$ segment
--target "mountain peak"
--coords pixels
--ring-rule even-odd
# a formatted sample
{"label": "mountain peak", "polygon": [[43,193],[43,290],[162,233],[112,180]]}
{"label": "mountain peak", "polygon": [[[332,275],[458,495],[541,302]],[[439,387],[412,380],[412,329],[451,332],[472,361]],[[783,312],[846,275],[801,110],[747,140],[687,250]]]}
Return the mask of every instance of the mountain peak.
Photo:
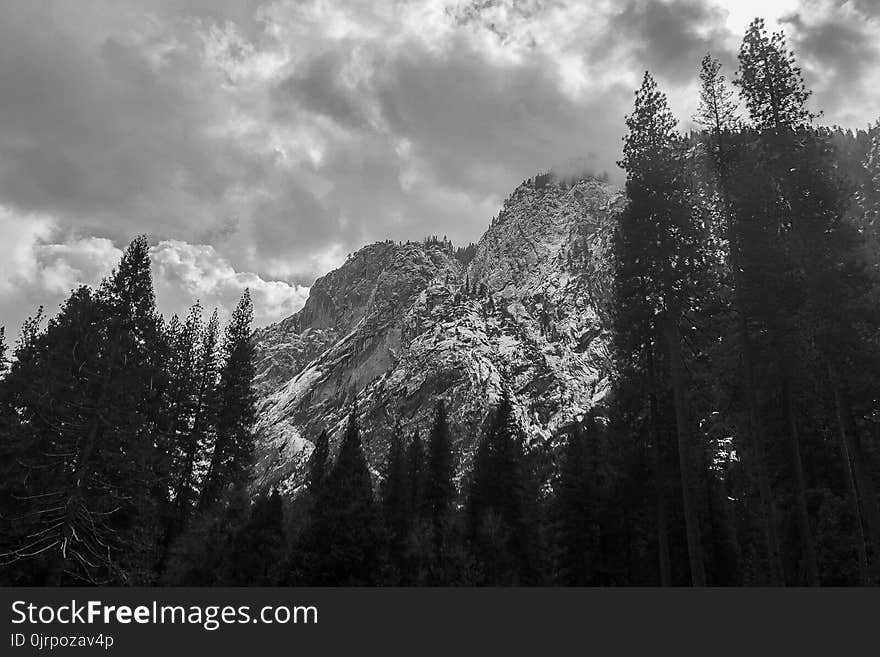
{"label": "mountain peak", "polygon": [[388,428],[399,422],[405,432],[427,427],[435,400],[449,401],[451,430],[460,456],[458,474],[466,472],[479,434],[506,378],[512,390],[518,418],[531,442],[551,442],[563,428],[602,397],[606,386],[606,328],[603,313],[607,296],[607,249],[612,217],[620,202],[620,192],[594,177],[566,182],[545,173],[522,183],[505,202],[501,213],[480,239],[467,266],[460,262],[450,242],[436,239],[408,243],[376,242],[352,254],[341,267],[317,280],[302,311],[257,333],[259,364],[257,381],[262,397],[257,476],[259,485],[279,485],[292,491],[301,483],[303,466],[321,429],[339,434],[349,402],[357,394],[365,450],[371,463],[378,467],[385,457]]}

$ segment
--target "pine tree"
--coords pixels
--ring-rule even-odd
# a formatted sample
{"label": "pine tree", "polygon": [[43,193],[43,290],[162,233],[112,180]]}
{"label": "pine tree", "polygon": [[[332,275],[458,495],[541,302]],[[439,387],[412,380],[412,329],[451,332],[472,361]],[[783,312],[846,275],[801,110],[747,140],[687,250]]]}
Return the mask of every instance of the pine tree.
{"label": "pine tree", "polygon": [[880,228],[880,133],[872,139],[870,150],[866,156],[862,165],[865,173],[865,184],[861,187],[860,195],[865,214],[863,225],[872,228],[875,236]]}
{"label": "pine tree", "polygon": [[[0,454],[7,458],[1,459],[5,466],[0,466],[0,480],[7,481],[8,477],[5,471],[9,466],[12,455],[12,434],[15,424],[14,409],[11,405],[11,396],[2,383],[9,369],[10,362],[7,356],[7,346],[5,336],[5,327],[0,327]],[[2,488],[0,488],[0,518],[6,506],[3,499]]]}
{"label": "pine tree", "polygon": [[46,582],[61,583],[73,578],[88,582],[149,582],[159,528],[155,495],[158,459],[156,454],[160,401],[165,388],[161,361],[161,322],[155,310],[147,240],[135,238],[124,253],[119,265],[94,293],[84,287],[76,289],[43,333],[33,332],[22,352],[21,371],[15,365],[9,375],[10,381],[28,375],[18,398],[20,463],[29,490],[16,511],[33,521],[22,522],[4,558],[10,561],[38,559]]}
{"label": "pine tree", "polygon": [[853,178],[858,180],[857,192],[856,196],[858,213],[855,222],[865,237],[864,260],[866,265],[876,278],[880,272],[880,264],[875,256],[880,250],[880,128],[875,127],[867,151],[859,163],[859,168]]}
{"label": "pine tree", "polygon": [[188,454],[191,450],[189,443],[191,424],[197,397],[198,375],[197,361],[198,357],[198,340],[201,329],[201,308],[196,304],[191,309],[184,324],[174,315],[166,330],[166,342],[169,348],[168,367],[167,410],[165,423],[166,439],[169,461],[169,480],[174,488],[173,499],[177,502],[182,494],[182,482],[186,477]]}
{"label": "pine tree", "polygon": [[409,444],[406,457],[409,503],[408,507],[414,518],[424,517],[426,504],[425,500],[427,471],[425,459],[424,446],[417,429],[413,435]]}
{"label": "pine tree", "polygon": [[403,583],[410,585],[423,585],[428,583],[433,556],[433,546],[431,520],[428,504],[426,499],[428,468],[424,444],[417,429],[411,439],[406,451],[406,491],[407,507],[409,518],[403,572]]}
{"label": "pine tree", "polygon": [[839,178],[830,145],[823,133],[808,135],[798,153],[799,166],[792,173],[792,206],[798,217],[791,227],[791,253],[798,281],[804,290],[803,320],[798,330],[817,351],[813,378],[824,370],[831,392],[838,440],[850,509],[857,526],[856,542],[863,566],[863,582],[873,578],[867,572],[869,559],[880,576],[880,513],[870,458],[866,455],[857,416],[870,417],[873,413],[873,396],[858,390],[875,387],[880,380],[880,356],[875,340],[865,338],[880,330],[880,314],[875,307],[876,287],[860,255],[865,246],[865,235],[847,220],[852,187]]}
{"label": "pine tree", "polygon": [[161,550],[157,569],[161,574],[165,567],[173,541],[184,531],[200,493],[201,465],[207,458],[207,449],[212,439],[216,416],[218,364],[218,317],[215,309],[207,325],[203,325],[201,306],[196,301],[183,325],[173,317],[168,329],[168,341],[171,347],[168,400],[169,418],[167,422],[170,435],[169,458],[171,465],[168,484],[171,489],[171,507],[167,513]]}
{"label": "pine tree", "polygon": [[742,255],[741,218],[735,203],[736,189],[735,180],[741,173],[742,163],[738,152],[743,146],[743,138],[738,132],[737,107],[732,90],[728,89],[718,60],[707,54],[702,61],[700,103],[696,121],[710,130],[709,147],[712,155],[710,171],[714,174],[716,201],[720,218],[719,232],[725,237],[730,284],[733,289],[732,304],[741,351],[742,376],[747,408],[748,451],[761,501],[761,513],[768,558],[770,584],[780,585],[784,580],[779,540],[776,506],[771,487],[766,454],[766,431],[759,409],[754,369],[754,348],[749,331],[749,319],[745,301],[746,288],[742,274]]}
{"label": "pine tree", "polygon": [[471,486],[467,502],[466,515],[470,539],[478,561],[482,564],[484,581],[489,585],[535,583],[540,576],[535,551],[537,540],[533,518],[530,513],[530,489],[524,455],[524,438],[514,415],[512,401],[506,385],[492,422],[480,443],[474,458]]}
{"label": "pine tree", "polygon": [[370,475],[362,449],[356,415],[354,409],[350,414],[336,461],[327,476],[311,513],[310,526],[304,539],[304,551],[307,559],[306,578],[309,585],[369,585],[375,583],[378,572],[380,544],[380,519],[374,502]]}
{"label": "pine tree", "polygon": [[806,127],[816,116],[807,109],[806,105],[811,93],[806,87],[793,53],[787,49],[785,37],[782,31],[768,34],[763,19],[757,18],[749,26],[739,52],[740,69],[734,82],[739,88],[757,130],[785,131]]}
{"label": "pine tree", "polygon": [[253,429],[256,419],[256,398],[252,383],[255,375],[254,348],[251,338],[251,324],[253,313],[249,292],[246,288],[226,328],[222,350],[223,359],[218,392],[218,406],[216,422],[216,433],[210,465],[200,499],[200,506],[204,509],[219,501],[225,490],[240,488],[246,484],[253,452]]}
{"label": "pine tree", "polygon": [[[7,552],[6,540],[11,536],[11,532],[7,528],[7,523],[11,522],[11,512],[15,507],[14,501],[18,487],[15,477],[15,469],[14,461],[17,450],[16,439],[18,432],[16,413],[13,404],[13,395],[5,383],[5,377],[9,368],[9,362],[7,358],[7,345],[5,339],[5,327],[0,327],[0,535],[6,538],[0,538],[0,554]],[[0,584],[8,584],[11,578],[5,577],[0,580]]]}
{"label": "pine tree", "polygon": [[216,426],[219,398],[219,373],[220,366],[218,350],[219,332],[219,318],[215,309],[206,325],[199,330],[195,362],[195,383],[189,427],[181,441],[182,462],[175,490],[179,521],[183,522],[199,496],[201,474],[199,470],[199,464],[206,459],[207,448],[216,441]]}
{"label": "pine tree", "polygon": [[737,105],[734,99],[734,91],[727,86],[726,78],[721,72],[721,63],[708,52],[702,60],[700,75],[701,84],[700,95],[700,103],[694,121],[710,130],[712,137],[711,145],[716,167],[722,174],[726,170],[727,162],[726,154],[730,132],[735,128],[737,121]]}
{"label": "pine tree", "polygon": [[5,331],[5,327],[0,325],[0,379],[8,370],[9,366],[9,362],[7,355],[8,346],[6,342]]}
{"label": "pine tree", "polygon": [[50,457],[41,455],[40,430],[34,425],[40,421],[36,402],[40,394],[35,384],[40,374],[44,341],[42,333],[43,310],[41,306],[35,315],[26,319],[22,326],[13,354],[12,364],[7,374],[0,382],[0,411],[2,415],[0,422],[0,498],[0,571],[3,585],[45,583],[55,583],[47,576],[46,559],[38,553],[22,556],[16,554],[26,542],[39,517],[28,514],[31,506],[28,502],[32,491],[40,490],[53,475],[35,467],[39,462]]}
{"label": "pine tree", "polygon": [[177,315],[173,316],[166,330],[166,341],[169,346],[167,404],[167,428],[170,444],[177,446],[189,427],[193,411],[194,398],[196,394],[197,354],[198,337],[201,331],[201,308],[197,302],[190,310],[185,322],[181,323]]}
{"label": "pine tree", "polygon": [[222,503],[195,514],[189,519],[184,530],[177,538],[168,556],[167,566],[161,574],[161,583],[166,586],[207,586],[230,585],[237,566],[235,552],[236,539],[242,536],[249,517],[249,501],[246,491],[239,489],[230,492]]}
{"label": "pine tree", "polygon": [[412,524],[408,484],[408,475],[401,431],[399,422],[395,427],[389,450],[385,478],[382,485],[382,506],[392,565],[401,573],[405,570],[405,561],[407,541]]}
{"label": "pine tree", "polygon": [[805,107],[810,95],[781,31],[769,36],[762,21],[756,19],[748,29],[740,51],[740,69],[736,83],[747,106],[756,133],[750,170],[741,172],[741,179],[752,178],[751,185],[740,182],[738,231],[739,265],[744,314],[763,324],[771,338],[785,430],[788,440],[795,504],[795,516],[799,530],[806,581],[813,586],[820,583],[818,560],[807,505],[807,480],[803,463],[799,400],[800,378],[806,374],[801,354],[807,338],[803,331],[810,323],[804,320],[805,305],[812,296],[809,270],[822,276],[834,238],[828,219],[840,214],[840,194],[835,192],[819,153],[827,147],[809,125],[816,116]]}
{"label": "pine tree", "polygon": [[[155,492],[162,477],[161,458],[156,449],[160,433],[162,402],[166,386],[162,339],[162,321],[156,309],[150,265],[149,245],[145,236],[134,238],[123,255],[118,268],[96,289],[95,298],[107,329],[101,355],[103,372],[93,400],[92,415],[84,442],[80,443],[81,471],[76,477],[94,475],[96,487],[106,486],[107,477],[118,477],[118,504],[110,530],[126,536],[120,543],[125,579],[144,582],[151,578],[156,546],[161,533]],[[111,454],[107,462],[93,470],[89,460],[96,455],[102,460]],[[109,502],[106,491],[102,503]]]}
{"label": "pine tree", "polygon": [[584,586],[606,584],[601,543],[603,513],[608,484],[605,470],[608,466],[603,447],[604,438],[602,428],[594,418],[590,417],[569,435],[562,456],[555,488],[555,510],[558,518],[556,527],[558,551],[558,580],[560,584]]}
{"label": "pine tree", "polygon": [[437,403],[434,421],[429,440],[427,471],[425,497],[428,512],[430,517],[435,557],[438,567],[442,567],[443,551],[449,529],[450,514],[455,490],[452,479],[454,467],[445,406],[442,400]]}
{"label": "pine tree", "polygon": [[325,428],[321,433],[316,441],[308,462],[308,470],[306,484],[308,490],[312,495],[316,496],[320,493],[321,487],[326,476],[329,456],[329,442],[327,433]]}
{"label": "pine tree", "polygon": [[[699,450],[694,449],[688,409],[688,395],[680,324],[703,294],[699,288],[705,277],[705,235],[690,199],[681,141],[675,132],[676,122],[662,93],[651,76],[646,72],[641,88],[636,93],[634,111],[626,120],[629,131],[624,143],[624,156],[620,164],[627,172],[627,206],[619,216],[614,246],[617,309],[615,321],[619,354],[646,369],[650,380],[651,413],[657,449],[663,452],[655,400],[659,393],[658,350],[665,348],[666,364],[672,393],[686,531],[692,582],[698,587],[706,583],[698,508]],[[661,555],[665,552],[662,520],[665,479],[662,469],[659,473]],[[661,570],[668,568],[661,562]]]}
{"label": "pine tree", "polygon": [[231,541],[228,557],[228,564],[225,568],[224,584],[235,586],[276,586],[280,579],[285,546],[285,539],[283,523],[283,505],[281,496],[277,489],[273,489],[270,494],[259,495],[251,506],[248,520],[237,531]]}

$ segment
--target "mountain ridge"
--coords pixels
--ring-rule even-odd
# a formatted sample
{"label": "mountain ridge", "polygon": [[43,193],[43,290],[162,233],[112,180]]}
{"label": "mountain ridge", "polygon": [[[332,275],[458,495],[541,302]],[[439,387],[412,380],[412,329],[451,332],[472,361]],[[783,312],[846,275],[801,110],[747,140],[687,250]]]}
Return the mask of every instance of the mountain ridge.
{"label": "mountain ridge", "polygon": [[303,470],[315,438],[326,427],[334,444],[356,394],[365,451],[375,478],[382,471],[391,428],[397,425],[408,436],[418,428],[426,431],[436,398],[447,400],[459,482],[468,470],[476,442],[500,392],[502,377],[509,382],[529,444],[552,443],[564,427],[603,397],[608,383],[607,306],[610,276],[607,254],[614,216],[623,201],[621,191],[593,177],[567,183],[546,175],[524,181],[506,200],[501,211],[477,243],[472,259],[466,265],[456,258],[451,243],[432,239],[416,243],[374,242],[357,251],[342,266],[317,280],[302,311],[255,333],[258,357],[256,384],[260,397],[255,486],[276,486],[294,495],[303,481]]}

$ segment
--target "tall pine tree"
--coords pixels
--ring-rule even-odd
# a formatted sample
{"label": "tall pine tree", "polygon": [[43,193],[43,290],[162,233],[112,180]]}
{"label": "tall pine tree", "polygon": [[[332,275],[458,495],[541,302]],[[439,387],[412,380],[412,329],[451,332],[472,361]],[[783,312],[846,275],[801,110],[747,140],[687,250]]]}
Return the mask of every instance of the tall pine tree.
{"label": "tall pine tree", "polygon": [[381,541],[380,518],[373,497],[371,478],[360,440],[360,433],[355,412],[351,411],[335,463],[326,477],[310,515],[310,523],[303,540],[303,553],[306,560],[305,577],[308,585],[368,585],[376,583],[379,568]]}
{"label": "tall pine tree", "polygon": [[320,433],[309,458],[306,485],[309,492],[316,497],[319,494],[328,469],[329,453],[329,441],[326,429]]}
{"label": "tall pine tree", "polygon": [[119,265],[94,293],[83,287],[75,290],[43,333],[28,327],[20,356],[4,383],[20,388],[16,395],[16,480],[26,481],[25,494],[18,497],[11,515],[19,518],[3,557],[5,561],[36,560],[45,583],[88,582],[150,582],[159,529],[155,491],[160,400],[165,388],[161,360],[161,322],[155,309],[147,241],[143,237],[135,239],[124,253]]}
{"label": "tall pine tree", "polygon": [[525,459],[524,437],[516,419],[510,392],[505,384],[493,418],[475,453],[471,484],[466,509],[468,532],[476,558],[482,569],[482,582],[491,585],[533,584],[539,582],[540,572],[536,551],[538,540],[532,509],[534,500],[530,498],[533,492]]}
{"label": "tall pine tree", "polygon": [[759,408],[757,383],[755,373],[755,350],[749,329],[750,321],[746,300],[747,291],[743,276],[741,213],[737,205],[738,183],[743,180],[744,169],[749,166],[746,147],[747,139],[740,130],[734,93],[727,85],[718,60],[707,54],[702,62],[700,77],[701,82],[700,103],[696,121],[708,129],[708,149],[711,155],[710,169],[719,220],[719,230],[727,247],[727,265],[729,284],[732,288],[732,310],[735,317],[735,331],[740,345],[742,386],[747,409],[745,427],[748,443],[745,447],[759,494],[761,521],[765,538],[770,583],[776,585],[784,583],[776,504],[771,486],[766,445],[766,427]]}
{"label": "tall pine tree", "polygon": [[442,400],[437,403],[434,420],[429,440],[425,499],[430,518],[434,550],[435,567],[442,569],[443,554],[449,530],[450,516],[455,490],[452,480],[454,465],[445,405]]}
{"label": "tall pine tree", "polygon": [[404,563],[409,535],[412,525],[412,521],[409,494],[407,465],[400,425],[398,421],[394,429],[388,454],[385,476],[382,486],[382,508],[389,548],[389,558],[398,578],[405,569]]}
{"label": "tall pine tree", "polygon": [[222,349],[222,367],[220,373],[217,404],[216,431],[210,462],[200,500],[200,506],[205,509],[222,499],[224,491],[239,489],[246,484],[252,462],[254,425],[256,420],[256,397],[252,382],[255,374],[254,347],[251,337],[251,325],[253,313],[249,290],[246,288],[226,328]]}
{"label": "tall pine tree", "polygon": [[[702,474],[702,450],[693,444],[693,429],[688,409],[689,397],[681,324],[694,314],[703,292],[700,288],[705,279],[705,233],[690,198],[682,141],[675,131],[676,123],[663,94],[650,74],[646,73],[641,87],[636,93],[634,111],[626,120],[629,132],[624,142],[624,157],[620,163],[627,173],[627,205],[619,216],[614,242],[616,301],[615,329],[619,355],[648,373],[654,438],[657,442],[660,507],[659,539],[662,555],[666,550],[664,532],[666,474],[662,466],[664,428],[660,426],[656,400],[663,384],[659,364],[665,360],[666,380],[671,388],[688,553],[692,583],[697,586],[706,585],[699,514],[699,484]],[[669,567],[661,558],[661,571]]]}

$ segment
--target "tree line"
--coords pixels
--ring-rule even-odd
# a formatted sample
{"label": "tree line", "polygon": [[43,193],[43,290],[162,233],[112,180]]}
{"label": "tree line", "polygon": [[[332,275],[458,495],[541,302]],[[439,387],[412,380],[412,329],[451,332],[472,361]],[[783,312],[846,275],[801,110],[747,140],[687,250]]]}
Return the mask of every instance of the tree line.
{"label": "tree line", "polygon": [[[626,207],[618,219],[614,241],[614,350],[617,369],[609,412],[612,433],[624,442],[655,488],[647,504],[633,507],[652,517],[642,525],[652,547],[654,580],[660,583],[805,585],[877,583],[880,579],[880,511],[878,507],[878,345],[876,183],[873,155],[854,167],[846,152],[864,150],[864,138],[814,126],[815,116],[808,107],[809,92],[782,32],[769,34],[760,19],[751,24],[740,47],[738,71],[730,87],[711,54],[703,60],[698,121],[705,130],[687,137],[678,134],[666,98],[648,73],[636,94],[620,165],[626,172]],[[746,109],[741,117],[735,91]]]}
{"label": "tree line", "polygon": [[[575,582],[577,565],[583,561],[582,543],[568,543],[578,532],[566,522],[570,518],[582,519],[582,483],[589,479],[589,470],[581,470],[583,449],[589,451],[587,433],[580,431],[564,461],[569,469],[557,475],[571,495],[552,499],[540,492],[543,459],[527,450],[508,387],[504,387],[473,455],[473,466],[465,486],[456,486],[456,464],[462,456],[456,453],[443,401],[437,402],[426,439],[417,431],[405,437],[398,424],[391,433],[389,449],[378,487],[364,455],[356,409],[353,405],[334,456],[326,430],[317,437],[307,463],[305,482],[300,493],[283,501],[277,489],[258,497],[247,512],[207,521],[214,527],[193,533],[181,547],[179,569],[170,582],[191,585],[383,586],[531,585]],[[557,519],[549,523],[544,514],[549,512]],[[555,551],[557,546],[569,546],[564,553]]]}
{"label": "tree line", "polygon": [[250,324],[253,310],[246,290],[221,336],[216,310],[205,325],[197,303],[183,322],[175,316],[167,324],[156,311],[147,239],[139,236],[126,249],[117,268],[94,290],[84,286],[75,289],[44,328],[41,310],[26,322],[10,359],[2,342],[3,371],[0,387],[0,570],[5,584],[149,584],[157,582],[174,555],[173,546],[194,520],[227,504],[230,498],[243,494],[250,467],[255,397],[252,387],[254,364]]}
{"label": "tree line", "polygon": [[538,497],[539,475],[528,455],[506,386],[474,458],[473,483],[463,493],[455,483],[457,461],[444,404],[440,401],[426,441],[395,428],[381,485],[376,487],[363,452],[355,408],[337,448],[332,454],[327,431],[317,437],[308,464],[305,489],[284,499],[278,490],[256,491],[250,487],[256,435],[255,356],[251,332],[252,306],[246,290],[222,333],[216,310],[205,323],[198,301],[184,318],[163,319],[156,309],[147,239],[139,236],[127,247],[117,268],[95,289],[77,287],[47,324],[40,311],[26,321],[10,358],[6,356],[5,334],[0,333],[0,468],[0,581],[5,585],[354,585],[528,584],[546,581]]}

